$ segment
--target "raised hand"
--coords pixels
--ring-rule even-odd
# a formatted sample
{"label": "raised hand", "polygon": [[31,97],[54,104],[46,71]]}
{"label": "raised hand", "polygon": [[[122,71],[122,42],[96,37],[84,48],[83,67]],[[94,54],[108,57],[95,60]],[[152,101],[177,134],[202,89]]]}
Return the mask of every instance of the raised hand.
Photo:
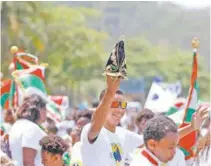
{"label": "raised hand", "polygon": [[207,119],[209,115],[208,115],[210,110],[208,109],[210,108],[207,108],[199,107],[196,112],[193,116],[192,122],[191,123],[192,127],[196,130],[200,129],[201,126],[205,119]]}
{"label": "raised hand", "polygon": [[107,91],[113,95],[115,94],[119,87],[120,83],[120,78],[116,77],[107,76]]}

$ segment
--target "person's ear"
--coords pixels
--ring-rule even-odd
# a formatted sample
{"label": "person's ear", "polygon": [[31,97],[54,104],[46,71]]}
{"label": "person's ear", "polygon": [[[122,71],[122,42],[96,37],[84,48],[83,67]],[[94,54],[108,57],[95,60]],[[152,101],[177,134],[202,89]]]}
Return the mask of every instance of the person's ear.
{"label": "person's ear", "polygon": [[152,139],[148,140],[147,145],[147,146],[150,151],[154,151],[155,147],[157,143],[155,140]]}

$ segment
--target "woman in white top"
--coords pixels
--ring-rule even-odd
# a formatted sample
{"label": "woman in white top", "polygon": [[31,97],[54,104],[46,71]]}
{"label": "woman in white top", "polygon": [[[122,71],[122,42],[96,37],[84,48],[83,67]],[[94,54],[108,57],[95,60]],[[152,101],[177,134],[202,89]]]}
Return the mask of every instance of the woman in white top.
{"label": "woman in white top", "polygon": [[41,159],[41,146],[39,145],[39,141],[47,134],[38,126],[45,121],[46,117],[46,102],[39,95],[35,94],[30,94],[23,99],[22,105],[18,108],[17,113],[17,120],[12,127],[10,132],[9,135],[9,141],[12,158],[14,160],[18,162],[18,166],[42,166]]}

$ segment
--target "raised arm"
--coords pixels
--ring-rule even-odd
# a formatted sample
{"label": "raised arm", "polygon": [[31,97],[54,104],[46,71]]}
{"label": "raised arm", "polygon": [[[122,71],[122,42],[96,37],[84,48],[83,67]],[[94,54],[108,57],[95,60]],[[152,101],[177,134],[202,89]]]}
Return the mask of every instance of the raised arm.
{"label": "raised arm", "polygon": [[191,124],[179,129],[178,132],[179,130],[179,137],[180,139],[192,132],[200,129],[201,126],[203,122],[207,117],[208,119],[208,108],[198,108],[198,109],[194,115],[193,116],[193,120],[192,118]]}
{"label": "raised arm", "polygon": [[115,94],[119,87],[120,79],[114,78],[107,76],[107,88],[103,98],[102,99],[99,105],[93,115],[92,121],[91,122],[91,126],[88,132],[88,139],[90,143],[92,143],[98,135],[105,122],[109,112],[110,106],[111,108],[112,101],[115,95]]}

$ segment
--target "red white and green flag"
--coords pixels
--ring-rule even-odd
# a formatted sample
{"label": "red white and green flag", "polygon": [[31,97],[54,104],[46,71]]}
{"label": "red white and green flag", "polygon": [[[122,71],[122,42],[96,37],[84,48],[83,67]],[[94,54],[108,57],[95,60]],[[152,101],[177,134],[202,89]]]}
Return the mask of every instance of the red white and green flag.
{"label": "red white and green flag", "polygon": [[50,100],[54,102],[56,106],[58,111],[59,111],[60,115],[58,116],[61,116],[57,118],[57,119],[61,118],[60,119],[64,117],[65,116],[65,112],[66,110],[69,106],[69,100],[68,96],[48,96],[49,100]]}
{"label": "red white and green flag", "polygon": [[13,61],[15,69],[16,70],[22,69],[26,69],[30,67],[30,65],[38,65],[38,58],[34,55],[27,53],[26,53],[23,51],[19,51],[15,53],[14,53],[13,57]]}
{"label": "red white and green flag", "polygon": [[[13,57],[13,61],[10,65],[13,70],[13,71],[18,70],[28,69],[32,66],[30,65],[37,64],[38,62],[38,58],[35,56],[34,55],[25,53],[21,50],[17,51],[19,52],[14,53]],[[19,106],[19,98],[21,95],[16,84],[14,80],[13,80],[11,85],[10,94],[9,104],[10,108],[14,107],[14,108]],[[14,69],[13,67],[14,65]]]}
{"label": "red white and green flag", "polygon": [[55,104],[52,100],[52,102],[49,102],[46,107],[47,109],[47,117],[51,118],[55,123],[60,123],[62,121],[62,117],[61,112],[59,108],[56,103]]}
{"label": "red white and green flag", "polygon": [[68,108],[69,104],[69,100],[68,96],[49,96],[49,100],[50,98],[53,102],[54,100],[54,104],[55,102],[58,106],[59,104],[59,107],[63,109]]}
{"label": "red white and green flag", "polygon": [[9,109],[9,103],[10,95],[10,91],[12,83],[12,80],[10,79],[6,80],[5,80],[1,82],[1,101],[0,99],[1,103],[1,107],[4,111],[5,110]]}
{"label": "red white and green flag", "polygon": [[177,113],[177,112],[182,110],[183,109],[184,109],[186,99],[185,101],[185,98],[177,98],[173,105],[172,105],[166,113],[167,116],[173,115],[173,114]]}
{"label": "red white and green flag", "polygon": [[23,94],[28,93],[36,93],[44,97],[45,98],[47,98],[47,90],[45,84],[45,66],[33,65],[30,69],[17,70],[12,73],[12,75],[16,83],[20,89]]}
{"label": "red white and green flag", "polygon": [[12,79],[10,79],[2,82],[1,91],[1,107],[6,110],[7,109],[17,107],[18,103],[17,102],[17,97],[16,88],[15,81]]}
{"label": "red white and green flag", "polygon": [[[197,82],[198,68],[198,64],[197,57],[198,55],[197,50],[198,49],[194,48],[193,53],[193,57],[192,72],[190,85],[189,94],[187,98],[183,120],[181,126],[180,124],[180,128],[184,127],[190,124],[192,120],[193,114],[197,112],[196,111],[198,107],[198,103],[199,87]],[[184,153],[185,155],[185,159],[187,160],[193,157],[194,157],[195,146],[197,137],[197,133],[198,132],[194,131],[192,132],[181,139],[180,138],[179,145],[181,149]]]}
{"label": "red white and green flag", "polygon": [[62,118],[61,119],[61,114],[59,108],[56,103],[48,99],[47,90],[45,84],[45,66],[33,65],[29,69],[17,70],[12,74],[18,86],[19,88],[20,86],[21,94],[23,95],[29,93],[34,93],[38,94],[44,98],[47,102],[47,116],[49,117],[56,122],[61,122]]}
{"label": "red white and green flag", "polygon": [[10,91],[9,106],[10,108],[14,108],[15,106],[15,109],[18,105],[18,101],[17,97],[18,93],[17,94],[16,88],[17,88],[14,80],[12,80],[11,87],[10,86]]}
{"label": "red white and green flag", "polygon": [[14,60],[13,61],[15,70],[27,69],[31,67],[32,64],[26,61],[25,60],[18,57],[14,57]]}

